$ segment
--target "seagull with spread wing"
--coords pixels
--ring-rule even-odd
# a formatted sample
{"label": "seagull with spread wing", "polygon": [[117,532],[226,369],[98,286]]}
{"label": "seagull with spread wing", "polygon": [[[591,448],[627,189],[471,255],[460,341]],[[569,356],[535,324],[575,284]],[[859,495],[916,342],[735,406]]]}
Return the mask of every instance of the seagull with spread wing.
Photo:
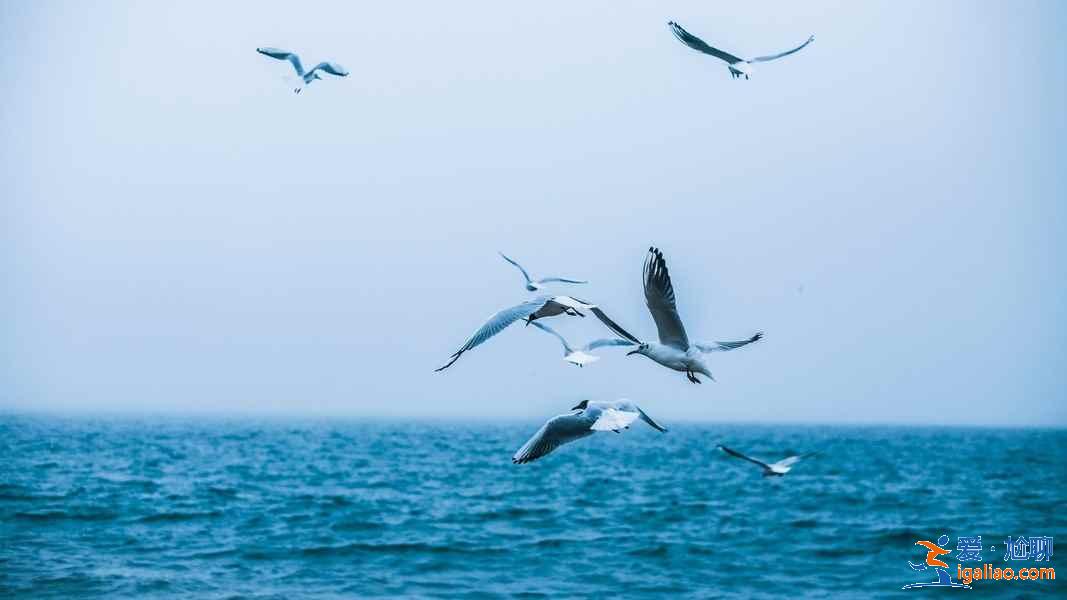
{"label": "seagull with spread wing", "polygon": [[715,381],[702,357],[704,353],[732,351],[762,339],[763,335],[760,331],[746,340],[701,342],[690,343],[676,307],[675,294],[662,252],[656,248],[650,246],[643,270],[643,284],[646,303],[658,330],[659,342],[642,342],[609,318],[598,308],[591,310],[603,323],[617,335],[634,343],[637,347],[626,355],[641,354],[668,368],[685,373],[691,383],[702,383],[695,374],[703,374]]}
{"label": "seagull with spread wing", "polygon": [[668,430],[652,419],[635,404],[627,400],[621,400],[614,402],[592,402],[585,399],[571,409],[570,413],[556,416],[545,423],[513,456],[512,462],[516,464],[527,463],[547,455],[563,444],[569,443],[601,431],[613,431],[618,434],[639,418],[658,431],[663,432]]}
{"label": "seagull with spread wing", "polygon": [[292,52],[275,48],[263,47],[257,48],[257,52],[269,57],[290,62],[295,70],[297,75],[303,81],[303,85],[295,88],[294,93],[300,93],[304,86],[310,85],[313,81],[323,79],[318,73],[322,72],[341,77],[346,77],[350,73],[337,63],[327,62],[321,62],[306,73],[298,55]]}
{"label": "seagull with spread wing", "polygon": [[737,78],[743,75],[748,80],[752,70],[751,64],[755,63],[772,61],[789,55],[799,51],[816,39],[812,35],[804,43],[797,47],[787,51],[771,55],[757,57],[749,59],[744,59],[713,47],[697,37],[691,34],[676,23],[672,21],[667,24],[676,38],[688,47],[726,62],[733,78]]}
{"label": "seagull with spread wing", "polygon": [[585,284],[589,282],[585,281],[557,277],[547,277],[534,280],[522,266],[514,260],[500,252],[499,253],[505,260],[519,269],[525,279],[525,286],[528,291],[534,292],[543,289],[544,284],[553,282],[574,284]]}
{"label": "seagull with spread wing", "polygon": [[562,314],[585,317],[581,310],[598,310],[596,306],[569,296],[549,296],[545,295],[529,300],[520,304],[500,311],[492,315],[488,319],[467,341],[459,350],[452,355],[446,365],[434,370],[441,371],[452,365],[463,353],[476,347],[494,336],[513,323],[521,319],[526,321],[527,325],[541,318],[556,316]]}
{"label": "seagull with spread wing", "polygon": [[763,468],[763,476],[783,476],[789,472],[797,462],[803,459],[816,455],[816,452],[799,455],[795,455],[787,457],[775,463],[769,463],[750,457],[723,445],[719,445],[716,447],[731,456],[751,462]]}
{"label": "seagull with spread wing", "polygon": [[533,322],[534,326],[556,337],[562,344],[564,351],[564,360],[580,367],[600,360],[600,357],[590,354],[589,351],[598,348],[608,346],[635,346],[634,342],[625,339],[617,338],[607,338],[594,340],[580,348],[573,348],[562,335],[549,326],[539,322]]}

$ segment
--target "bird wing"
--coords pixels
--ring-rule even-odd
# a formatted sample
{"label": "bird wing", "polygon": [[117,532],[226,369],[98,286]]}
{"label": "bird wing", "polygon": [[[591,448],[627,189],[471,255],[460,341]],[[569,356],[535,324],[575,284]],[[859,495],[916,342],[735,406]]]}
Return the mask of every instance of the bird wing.
{"label": "bird wing", "polygon": [[589,281],[566,279],[568,278],[554,277],[546,277],[546,278],[539,279],[537,283],[544,283],[557,282],[575,284],[587,284]]}
{"label": "bird wing", "polygon": [[597,308],[597,306],[588,302],[571,296],[562,295],[552,296],[550,299],[560,305],[577,310],[591,310]]}
{"label": "bird wing", "polygon": [[700,351],[706,353],[715,352],[723,352],[737,349],[749,344],[760,340],[763,336],[763,332],[759,332],[746,340],[734,341],[697,342],[692,345]]}
{"label": "bird wing", "polygon": [[789,456],[775,463],[775,466],[786,468],[792,467],[795,464],[801,460],[802,456]]}
{"label": "bird wing", "polygon": [[593,434],[595,432],[589,428],[589,419],[583,417],[585,411],[563,415],[559,415],[549,420],[513,455],[512,461],[516,464],[526,463],[537,459],[546,455],[562,445]]}
{"label": "bird wing", "polygon": [[772,468],[766,463],[757,459],[747,456],[739,452],[719,444],[718,448],[732,456],[743,459],[761,466],[766,469]]}
{"label": "bird wing", "polygon": [[777,466],[786,467],[786,468],[791,467],[801,460],[808,458],[817,454],[817,452],[806,453],[806,454],[791,456],[785,458],[775,463]]}
{"label": "bird wing", "polygon": [[518,263],[501,252],[497,251],[505,260],[513,265],[519,269],[524,277],[527,283],[531,283],[531,278],[525,269]]}
{"label": "bird wing", "polygon": [[649,249],[649,254],[645,262],[643,272],[646,303],[656,324],[660,343],[686,351],[689,347],[687,335],[676,308],[675,295],[666,264],[661,251],[654,247]]}
{"label": "bird wing", "polygon": [[540,297],[525,302],[516,306],[502,310],[492,315],[467,341],[460,349],[451,356],[449,362],[434,371],[441,371],[452,365],[463,353],[476,347],[518,320],[530,316],[538,310],[548,301],[547,297]]}
{"label": "bird wing", "polygon": [[640,407],[628,400],[623,399],[615,403],[615,409],[636,413],[642,420],[655,429],[661,432],[667,432],[667,429],[648,416]]}
{"label": "bird wing", "polygon": [[618,431],[628,427],[639,417],[639,413],[612,407],[609,407],[602,410],[596,421],[591,425],[590,429],[594,431]]}
{"label": "bird wing", "polygon": [[628,340],[617,338],[604,338],[591,341],[582,348],[582,350],[587,351],[593,350],[601,347],[616,346],[634,346],[635,342]]}
{"label": "bird wing", "polygon": [[340,65],[336,63],[326,62],[320,62],[309,72],[313,73],[316,71],[320,70],[333,75],[343,77],[349,75],[349,72]]}
{"label": "bird wing", "polygon": [[700,52],[710,55],[725,61],[731,64],[744,61],[740,58],[711,46],[699,38],[691,34],[679,25],[673,21],[668,24],[675,37],[684,44],[689,47]]}
{"label": "bird wing", "polygon": [[757,57],[745,61],[751,63],[760,62],[765,62],[781,58],[799,51],[812,42],[815,38],[814,36],[810,36],[807,41],[797,47],[787,51],[776,54]]}
{"label": "bird wing", "polygon": [[257,48],[257,52],[279,60],[286,60],[290,62],[294,68],[298,76],[304,77],[305,72],[300,59],[297,54],[287,51],[279,49],[267,47]]}
{"label": "bird wing", "polygon": [[565,351],[565,355],[570,354],[573,350],[562,335],[549,326],[544,324],[539,321],[533,321],[532,325],[556,337],[562,344]]}
{"label": "bird wing", "polygon": [[609,318],[603,311],[598,308],[595,308],[590,311],[614,333],[630,341],[634,344],[641,344],[639,340]]}

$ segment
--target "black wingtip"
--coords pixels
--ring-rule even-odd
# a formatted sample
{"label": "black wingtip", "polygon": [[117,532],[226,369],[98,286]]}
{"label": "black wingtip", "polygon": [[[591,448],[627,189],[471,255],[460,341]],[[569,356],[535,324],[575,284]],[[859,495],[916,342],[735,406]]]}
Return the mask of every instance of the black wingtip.
{"label": "black wingtip", "polygon": [[764,332],[760,331],[761,332],[758,332],[750,338],[750,342],[755,342],[760,340],[764,337]]}
{"label": "black wingtip", "polygon": [[434,372],[439,372],[444,370],[448,368],[456,362],[462,353],[463,352],[458,352],[452,356],[450,361],[444,365],[434,370]]}

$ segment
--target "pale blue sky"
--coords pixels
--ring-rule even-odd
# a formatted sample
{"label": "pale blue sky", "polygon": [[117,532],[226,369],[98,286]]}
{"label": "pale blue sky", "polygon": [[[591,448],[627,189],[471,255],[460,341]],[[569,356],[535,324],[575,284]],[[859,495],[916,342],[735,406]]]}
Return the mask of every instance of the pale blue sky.
{"label": "pale blue sky", "polygon": [[[1053,1],[1016,3],[929,2],[811,3],[608,2],[315,4],[0,2],[0,73],[8,84],[0,108],[2,199],[0,409],[460,416],[541,418],[567,408],[578,398],[632,397],[663,420],[1067,424],[1067,315],[1064,141],[1067,95],[1066,8]],[[605,350],[603,361],[581,371],[562,362],[557,342],[532,328],[508,330],[440,374],[432,373],[488,314],[525,298],[518,274],[495,254],[504,249],[536,272],[589,278],[593,284],[570,290],[601,305],[638,336],[655,333],[640,292],[641,262],[653,243],[664,249],[691,338],[733,340],[764,329],[765,343],[709,358],[718,382],[695,386],[646,359]],[[815,33],[817,41],[795,56],[759,66],[751,81],[732,81],[724,65],[679,45],[665,27],[671,18],[712,43],[745,56],[787,49]],[[294,49],[309,63],[335,59],[353,73],[291,93],[285,66],[254,53],[263,45]],[[601,332],[594,321],[551,323],[578,342]]]}

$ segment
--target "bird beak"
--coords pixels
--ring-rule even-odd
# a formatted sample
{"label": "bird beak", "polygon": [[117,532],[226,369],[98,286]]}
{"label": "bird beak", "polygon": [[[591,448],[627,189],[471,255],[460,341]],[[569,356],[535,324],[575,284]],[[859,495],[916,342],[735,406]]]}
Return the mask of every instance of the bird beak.
{"label": "bird beak", "polygon": [[626,353],[626,356],[632,355],[638,353],[639,353],[639,349],[636,349]]}

